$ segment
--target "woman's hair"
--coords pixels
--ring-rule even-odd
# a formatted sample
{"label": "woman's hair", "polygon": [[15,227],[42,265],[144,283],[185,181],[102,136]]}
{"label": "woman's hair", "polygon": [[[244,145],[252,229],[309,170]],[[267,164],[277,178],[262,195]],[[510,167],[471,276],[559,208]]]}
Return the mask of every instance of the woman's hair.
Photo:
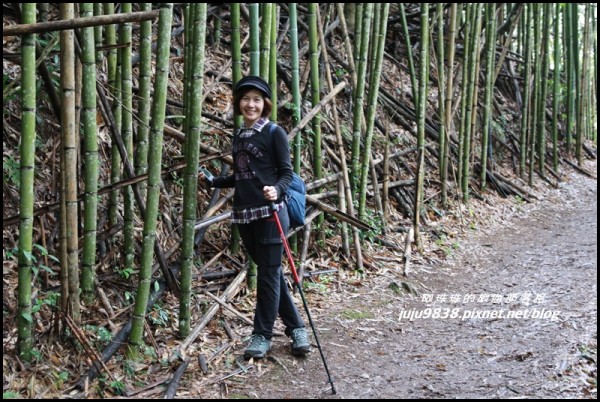
{"label": "woman's hair", "polygon": [[[238,93],[234,95],[234,113],[237,115],[242,115],[240,108],[240,102],[244,95],[251,90],[257,88],[247,87],[248,88],[243,88],[238,91]],[[261,117],[269,117],[271,114],[273,105],[271,99],[265,96],[265,94],[260,91],[264,101],[264,105]]]}

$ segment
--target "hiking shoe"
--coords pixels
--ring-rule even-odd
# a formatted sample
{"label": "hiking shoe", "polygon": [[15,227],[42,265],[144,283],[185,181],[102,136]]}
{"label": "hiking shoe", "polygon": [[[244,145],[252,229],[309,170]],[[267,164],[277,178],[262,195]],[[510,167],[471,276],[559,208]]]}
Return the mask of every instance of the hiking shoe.
{"label": "hiking shoe", "polygon": [[292,330],[292,347],[291,351],[294,356],[303,356],[310,352],[310,344],[308,340],[308,335],[304,327],[300,327]]}
{"label": "hiking shoe", "polygon": [[253,334],[249,345],[244,353],[244,359],[257,358],[261,358],[265,357],[266,353],[271,349],[271,341],[266,339],[263,335]]}

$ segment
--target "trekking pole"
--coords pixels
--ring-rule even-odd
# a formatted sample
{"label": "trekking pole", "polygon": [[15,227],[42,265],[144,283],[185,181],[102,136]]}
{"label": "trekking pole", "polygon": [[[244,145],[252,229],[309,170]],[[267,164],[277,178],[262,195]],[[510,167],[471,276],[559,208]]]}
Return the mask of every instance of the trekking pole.
{"label": "trekking pole", "polygon": [[271,207],[273,214],[276,223],[288,258],[294,282],[301,296],[304,307],[319,351],[328,377],[329,383],[331,384],[332,394],[336,395],[336,391],[321,347],[309,309],[299,279],[295,266],[292,254],[284,232],[279,219],[276,208],[274,203],[271,203]]}

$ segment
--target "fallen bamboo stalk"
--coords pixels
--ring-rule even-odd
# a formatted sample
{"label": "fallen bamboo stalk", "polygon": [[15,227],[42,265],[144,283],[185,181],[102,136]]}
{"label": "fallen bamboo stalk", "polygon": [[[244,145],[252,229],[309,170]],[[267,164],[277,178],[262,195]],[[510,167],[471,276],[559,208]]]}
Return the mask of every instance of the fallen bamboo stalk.
{"label": "fallen bamboo stalk", "polygon": [[253,322],[241,313],[230,306],[227,302],[222,300],[215,296],[210,292],[206,290],[202,292],[211,298],[232,313],[243,320],[246,324],[251,325],[253,325]]}
{"label": "fallen bamboo stalk", "polygon": [[183,363],[178,367],[173,376],[169,382],[166,390],[164,399],[174,399],[178,386],[185,371],[189,365],[190,360],[191,360],[189,356],[185,358]]}
{"label": "fallen bamboo stalk", "polygon": [[80,343],[84,349],[88,352],[89,356],[92,360],[93,364],[100,368],[102,368],[110,378],[114,381],[116,380],[112,373],[106,365],[101,356],[90,344],[81,330],[72,319],[69,315],[64,315],[65,321],[70,328],[73,334]]}
{"label": "fallen bamboo stalk", "polygon": [[131,22],[138,22],[157,19],[161,10],[153,10],[151,11],[133,12],[124,14],[102,15],[91,17],[84,17],[67,20],[63,20],[44,22],[29,24],[22,24],[3,26],[3,37],[27,34],[34,34],[64,30],[69,30],[73,29]]}
{"label": "fallen bamboo stalk", "polygon": [[[233,162],[231,155],[231,152],[222,152],[215,148],[208,146],[204,144],[200,144],[200,149],[204,152],[209,154],[222,160],[232,166]],[[165,124],[164,127],[164,134],[169,137],[173,138],[180,142],[185,142],[185,135],[183,132]]]}
{"label": "fallen bamboo stalk", "polygon": [[212,384],[221,382],[226,379],[239,374],[241,373],[245,373],[249,370],[255,367],[253,366],[255,365],[249,365],[249,366],[242,368],[240,368],[226,375],[220,377],[216,379],[208,381],[209,382],[200,384],[200,387],[210,385]]}
{"label": "fallen bamboo stalk", "polygon": [[288,140],[293,139],[308,123],[312,121],[313,117],[328,103],[347,85],[348,82],[342,81],[307,114],[305,116],[300,122],[297,126],[288,133]]}
{"label": "fallen bamboo stalk", "polygon": [[142,388],[129,391],[126,390],[124,393],[126,397],[130,398],[133,396],[141,394],[143,392],[149,391],[151,389],[161,385],[169,381],[168,377],[165,376],[160,379],[144,386]]}
{"label": "fallen bamboo stalk", "polygon": [[348,223],[353,226],[363,230],[374,230],[374,228],[362,221],[343,212],[336,208],[322,202],[318,200],[314,197],[306,194],[306,202],[314,205],[322,211],[334,216],[339,219]]}
{"label": "fallen bamboo stalk", "polygon": [[562,161],[566,163],[581,173],[589,177],[597,180],[597,177],[595,176],[591,173],[573,163],[567,159],[563,157]]}
{"label": "fallen bamboo stalk", "polygon": [[222,221],[229,219],[231,215],[231,211],[226,211],[224,213],[204,219],[196,223],[195,227],[194,228],[195,230],[199,230],[203,228]]}
{"label": "fallen bamboo stalk", "polygon": [[222,255],[224,253],[227,251],[228,247],[224,247],[222,250],[217,253],[207,262],[199,269],[199,273],[202,274],[219,259]]}
{"label": "fallen bamboo stalk", "polygon": [[[169,361],[172,362],[179,358],[184,358],[185,351],[189,346],[196,339],[200,333],[212,319],[217,312],[219,307],[219,303],[214,303],[209,309],[200,322],[192,331],[175,351],[170,355]],[[244,280],[246,276],[246,271],[242,270],[234,280],[228,286],[223,293],[223,298],[228,298],[237,292],[238,288]]]}
{"label": "fallen bamboo stalk", "polygon": [[501,181],[505,184],[511,187],[512,187],[522,193],[527,195],[527,196],[537,200],[539,200],[540,199],[526,189],[519,185],[509,180],[505,177],[497,173],[494,174],[494,175],[496,179],[500,180]]}
{"label": "fallen bamboo stalk", "polygon": [[381,236],[376,236],[374,240],[374,242],[381,244],[381,245],[396,251],[402,251],[402,248],[398,245],[385,239]]}
{"label": "fallen bamboo stalk", "polygon": [[[113,338],[111,342],[102,350],[101,361],[105,363],[109,361],[112,356],[126,343],[132,326],[132,321],[131,318],[129,320]],[[100,370],[93,364],[86,375],[81,377],[72,388],[81,390],[84,389],[86,383],[88,383],[94,379],[100,374]],[[159,284],[159,289],[155,292],[151,293],[147,306],[147,310],[151,309],[158,299],[161,297],[165,290],[166,284],[162,278],[157,281]]]}

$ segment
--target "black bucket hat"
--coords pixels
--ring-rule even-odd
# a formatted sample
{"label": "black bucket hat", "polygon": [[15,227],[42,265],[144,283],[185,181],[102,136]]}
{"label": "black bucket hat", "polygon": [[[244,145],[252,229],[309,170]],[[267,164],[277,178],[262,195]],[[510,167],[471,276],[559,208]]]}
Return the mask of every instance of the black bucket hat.
{"label": "black bucket hat", "polygon": [[241,89],[251,87],[260,90],[265,96],[265,97],[270,99],[272,97],[270,88],[268,84],[261,78],[257,76],[247,76],[238,81],[234,89],[234,94],[238,95],[238,94]]}

